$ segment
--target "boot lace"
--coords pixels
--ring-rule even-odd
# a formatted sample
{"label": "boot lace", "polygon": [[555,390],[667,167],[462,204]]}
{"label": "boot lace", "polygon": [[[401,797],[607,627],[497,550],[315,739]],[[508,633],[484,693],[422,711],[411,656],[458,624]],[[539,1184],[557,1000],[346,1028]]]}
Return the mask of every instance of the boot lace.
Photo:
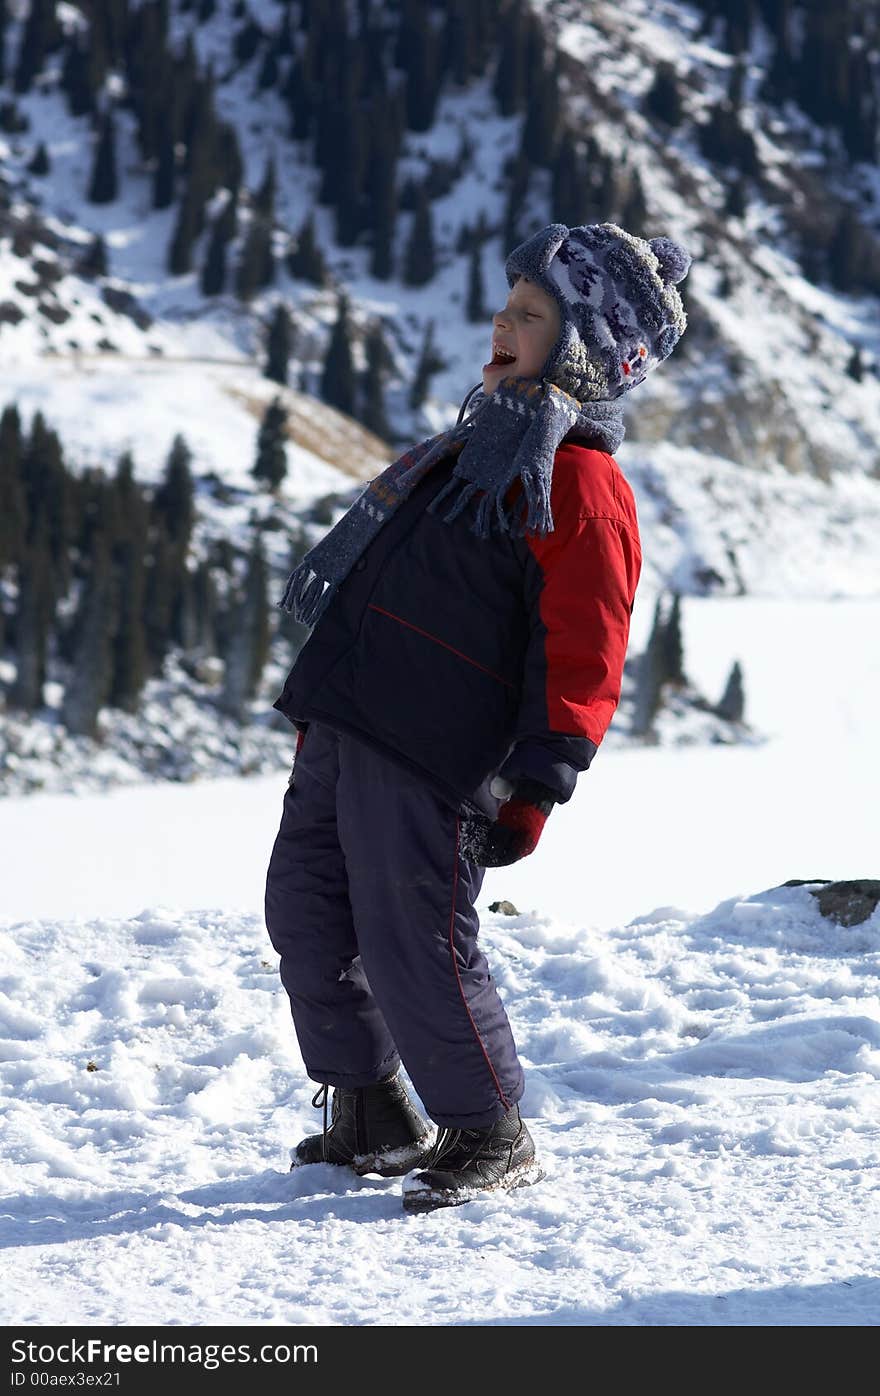
{"label": "boot lace", "polygon": [[311,1103],[314,1108],[323,1108],[322,1129],[322,1158],[323,1162],[328,1162],[328,1098],[329,1088],[327,1084],[323,1084],[314,1095]]}
{"label": "boot lace", "polygon": [[440,1160],[450,1154],[463,1139],[476,1140],[480,1138],[480,1131],[470,1130],[452,1127],[439,1127],[437,1135],[426,1164],[427,1168],[434,1168]]}

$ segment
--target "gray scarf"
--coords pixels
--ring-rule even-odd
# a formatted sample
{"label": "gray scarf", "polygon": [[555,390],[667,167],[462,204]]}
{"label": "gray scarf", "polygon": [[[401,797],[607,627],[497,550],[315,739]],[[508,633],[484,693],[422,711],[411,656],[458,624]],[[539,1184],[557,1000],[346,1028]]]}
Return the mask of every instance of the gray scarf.
{"label": "gray scarf", "polygon": [[[489,397],[476,388],[465,399],[456,426],[409,449],[368,484],[335,526],[310,550],[289,577],[279,606],[305,625],[314,626],[360,555],[412,490],[440,460],[457,459],[451,478],[426,508],[432,513],[447,496],[457,496],[443,520],[450,523],[474,500],[475,514],[470,530],[481,540],[490,537],[492,529],[520,536],[528,532],[546,534],[554,529],[550,500],[555,453],[562,440],[581,440],[613,454],[625,436],[620,399],[580,402],[549,381],[511,376],[503,378]],[[511,506],[505,506],[506,492],[518,477],[523,492]]]}

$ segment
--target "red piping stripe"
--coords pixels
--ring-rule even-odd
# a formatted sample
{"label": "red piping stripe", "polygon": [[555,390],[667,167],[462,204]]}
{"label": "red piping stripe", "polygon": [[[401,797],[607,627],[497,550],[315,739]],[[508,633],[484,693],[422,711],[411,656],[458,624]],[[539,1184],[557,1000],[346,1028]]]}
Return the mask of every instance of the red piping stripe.
{"label": "red piping stripe", "polygon": [[514,684],[463,653],[434,635],[404,619],[370,602],[368,608],[395,620],[440,645],[508,687],[515,688]]}
{"label": "red piping stripe", "polygon": [[454,922],[458,875],[460,824],[460,818],[456,817],[456,828],[455,868],[453,879],[452,908],[450,921],[449,940],[450,953],[460,994],[475,1036],[480,1047],[494,1082],[498,1095],[506,1110],[510,1110],[511,1106],[504,1094],[493,1066],[473,1018],[465,997],[454,949]]}

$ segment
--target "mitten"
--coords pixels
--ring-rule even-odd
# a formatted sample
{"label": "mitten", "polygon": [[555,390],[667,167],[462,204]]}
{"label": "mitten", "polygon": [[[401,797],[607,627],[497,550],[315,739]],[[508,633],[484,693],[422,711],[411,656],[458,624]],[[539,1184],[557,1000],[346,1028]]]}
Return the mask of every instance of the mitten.
{"label": "mitten", "polygon": [[489,867],[510,865],[534,851],[548,816],[556,800],[556,794],[541,782],[523,778],[515,783],[510,799],[502,805],[494,821],[480,812],[469,812],[462,817],[460,823],[459,848],[462,856],[480,866]]}

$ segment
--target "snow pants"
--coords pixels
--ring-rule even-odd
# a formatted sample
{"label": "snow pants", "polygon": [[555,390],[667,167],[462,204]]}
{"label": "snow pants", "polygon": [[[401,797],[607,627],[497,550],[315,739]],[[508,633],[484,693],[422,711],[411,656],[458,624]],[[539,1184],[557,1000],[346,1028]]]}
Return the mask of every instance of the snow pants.
{"label": "snow pants", "polygon": [[394,1072],[402,1061],[427,1112],[439,1126],[484,1128],[505,1114],[523,1093],[524,1079],[509,1023],[478,942],[479,919],[474,906],[485,871],[459,854],[459,812],[419,778],[359,740],[312,720],[296,760],[267,874],[265,909],[267,931],[281,962],[281,975],[306,1071],[315,1082],[349,1088],[367,1085]]}

